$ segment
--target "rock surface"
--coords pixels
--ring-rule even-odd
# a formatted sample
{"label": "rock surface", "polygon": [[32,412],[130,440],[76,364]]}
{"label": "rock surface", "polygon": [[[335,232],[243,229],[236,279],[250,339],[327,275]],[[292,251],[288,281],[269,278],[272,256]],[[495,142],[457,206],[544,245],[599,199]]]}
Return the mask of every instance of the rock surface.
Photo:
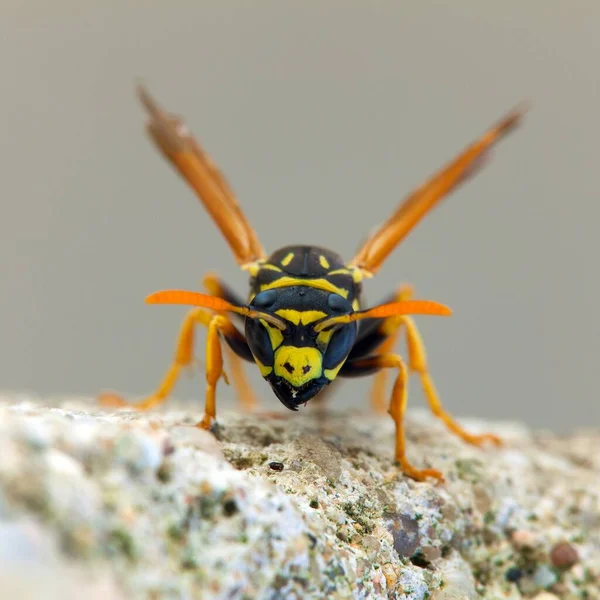
{"label": "rock surface", "polygon": [[566,438],[534,432],[513,424],[468,423],[474,431],[490,430],[506,439],[505,448],[480,450],[463,444],[426,413],[410,413],[407,422],[408,453],[416,465],[442,469],[447,481],[417,483],[398,474],[392,465],[393,425],[389,418],[365,414],[326,414],[307,409],[300,413],[246,415],[221,413],[215,435],[190,427],[199,419],[196,413],[167,406],[162,412],[103,411],[83,400],[51,403],[5,397],[0,403],[0,598],[280,599],[329,598],[442,600],[535,598],[541,600],[600,598],[600,432],[582,433]]}

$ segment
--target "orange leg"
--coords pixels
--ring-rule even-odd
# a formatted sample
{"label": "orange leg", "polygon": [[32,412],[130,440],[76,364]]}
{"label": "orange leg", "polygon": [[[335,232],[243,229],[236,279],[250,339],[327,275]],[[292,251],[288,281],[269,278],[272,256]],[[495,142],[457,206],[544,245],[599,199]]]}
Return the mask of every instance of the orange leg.
{"label": "orange leg", "polygon": [[227,378],[222,368],[222,361],[218,331],[225,333],[232,331],[234,327],[228,319],[221,315],[215,315],[204,308],[197,308],[188,312],[182,324],[177,343],[175,357],[157,389],[154,393],[139,403],[129,403],[116,394],[103,394],[100,399],[102,404],[121,407],[131,407],[140,410],[148,410],[163,403],[171,393],[183,369],[191,364],[193,360],[194,338],[196,324],[206,325],[208,329],[206,366],[207,388],[207,406],[206,413],[214,418],[214,392],[217,380],[222,376],[227,383]]}
{"label": "orange leg", "polygon": [[[237,355],[226,344],[225,348],[226,360],[229,366],[228,370],[231,377],[231,382],[235,390],[237,396],[243,408],[249,411],[257,407],[259,403],[255,394],[247,379],[242,362],[241,358]],[[225,288],[216,275],[210,273],[205,276],[203,280],[203,287],[211,294],[229,300],[228,294]],[[238,301],[235,297],[234,301]]]}
{"label": "orange leg", "polygon": [[419,332],[412,318],[403,315],[402,322],[406,332],[409,361],[409,367],[412,372],[418,373],[430,408],[434,415],[442,420],[448,429],[468,443],[475,445],[480,445],[486,442],[490,442],[496,445],[502,445],[502,440],[494,434],[472,434],[466,431],[444,408],[440,400],[433,382],[428,371],[425,347]]}
{"label": "orange leg", "polygon": [[228,371],[231,382],[235,390],[237,396],[243,409],[247,411],[251,411],[257,407],[259,403],[255,394],[247,379],[243,366],[241,358],[234,353],[228,346],[225,346],[225,352],[227,356],[227,362],[229,366]]}
{"label": "orange leg", "polygon": [[[444,408],[440,400],[428,369],[425,346],[416,325],[411,317],[404,316],[386,318],[380,327],[380,332],[387,337],[378,350],[378,354],[386,354],[392,351],[403,328],[405,332],[408,351],[408,365],[410,371],[418,374],[421,380],[422,386],[431,411],[444,422],[448,429],[470,444],[479,445],[488,442],[498,445],[502,444],[500,438],[492,434],[475,435],[464,430]],[[374,409],[378,412],[384,412],[386,400],[385,391],[388,374],[385,370],[375,375],[371,398]],[[409,286],[401,286],[396,293],[395,300],[402,301],[410,299],[413,294],[413,289]]]}
{"label": "orange leg", "polygon": [[[387,403],[386,386],[388,379],[389,372],[386,370],[382,370],[375,375],[371,393],[371,404],[376,413],[385,413],[387,410]],[[402,322],[402,317],[390,317],[383,322],[382,327],[382,332],[388,336],[376,352],[379,354],[386,354],[392,352],[396,345],[401,332]],[[408,285],[403,285],[397,291],[393,299],[395,301],[402,301],[410,299],[413,294],[413,288]]]}
{"label": "orange leg", "polygon": [[375,369],[383,369],[395,368],[399,371],[392,390],[389,412],[396,425],[395,459],[405,474],[417,480],[421,481],[429,477],[442,480],[444,476],[436,469],[418,469],[412,465],[406,456],[405,444],[404,419],[407,403],[408,369],[400,356],[395,354],[378,354],[373,356],[361,359],[356,359],[347,365],[346,369],[355,376],[360,375],[362,370],[366,374]]}
{"label": "orange leg", "polygon": [[208,325],[208,332],[206,344],[206,375],[207,385],[206,389],[205,412],[203,417],[196,427],[209,430],[216,416],[216,386],[220,378],[224,376],[220,332],[226,332],[228,327],[233,327],[228,319],[222,315],[213,315]]}

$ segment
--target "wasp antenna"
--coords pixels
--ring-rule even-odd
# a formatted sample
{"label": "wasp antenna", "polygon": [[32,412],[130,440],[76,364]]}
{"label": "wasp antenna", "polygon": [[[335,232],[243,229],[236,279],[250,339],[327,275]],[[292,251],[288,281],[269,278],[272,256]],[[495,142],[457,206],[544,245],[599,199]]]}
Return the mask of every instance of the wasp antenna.
{"label": "wasp antenna", "polygon": [[374,307],[369,309],[335,317],[327,318],[315,325],[315,331],[319,332],[331,326],[338,324],[344,324],[370,318],[386,318],[392,316],[415,314],[438,316],[449,316],[453,313],[450,308],[442,304],[433,301],[421,300],[408,300],[388,303]]}
{"label": "wasp antenna", "polygon": [[163,290],[150,294],[146,299],[146,303],[151,304],[170,304],[185,305],[203,307],[222,312],[235,312],[239,314],[245,314],[250,310],[246,307],[234,305],[221,298],[196,292],[183,290]]}
{"label": "wasp antenna", "polygon": [[248,318],[256,319],[260,319],[265,321],[281,330],[281,331],[285,331],[288,327],[287,323],[282,319],[270,313],[248,309],[248,312],[244,313]]}
{"label": "wasp antenna", "polygon": [[361,320],[367,318],[382,318],[399,315],[416,314],[436,316],[449,316],[453,313],[450,308],[443,304],[427,300],[406,300],[383,304],[363,311],[358,311],[350,316],[357,315],[354,320]]}
{"label": "wasp antenna", "polygon": [[151,304],[169,304],[195,306],[207,308],[219,312],[233,312],[254,319],[261,319],[271,324],[281,330],[287,329],[287,325],[285,321],[269,313],[264,312],[251,309],[246,306],[235,305],[221,298],[196,292],[184,290],[163,290],[150,294],[146,299],[146,303]]}

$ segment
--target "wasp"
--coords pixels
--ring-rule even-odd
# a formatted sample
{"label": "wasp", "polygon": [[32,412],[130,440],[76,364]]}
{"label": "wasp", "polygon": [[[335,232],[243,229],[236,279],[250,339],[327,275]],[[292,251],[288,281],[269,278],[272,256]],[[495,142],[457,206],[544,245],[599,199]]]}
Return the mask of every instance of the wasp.
{"label": "wasp", "polygon": [[[450,315],[450,309],[436,302],[414,299],[411,287],[401,286],[382,304],[366,309],[361,300],[363,283],[376,274],[392,251],[438,202],[477,170],[489,149],[519,122],[523,110],[515,108],[420,187],[410,193],[391,216],[368,238],[349,262],[326,248],[308,245],[289,245],[267,256],[224,176],[179,118],[164,111],[141,85],[137,93],[148,115],[147,132],[159,150],[195,192],[228,243],[239,266],[249,275],[249,294],[246,302],[212,273],[203,279],[207,293],[182,290],[164,290],[149,295],[148,304],[182,304],[194,307],[185,315],[179,335],[174,360],[154,394],[135,406],[144,410],[159,405],[170,395],[182,370],[193,362],[195,328],[200,325],[207,327],[205,412],[197,427],[210,429],[216,418],[216,386],[221,378],[228,380],[223,367],[224,347],[229,355],[232,379],[244,407],[251,408],[257,403],[244,377],[240,360],[255,364],[282,404],[294,412],[338,379],[375,375],[372,404],[379,412],[387,410],[395,423],[395,460],[405,474],[417,480],[443,477],[437,469],[417,469],[406,457],[403,419],[407,403],[407,385],[410,372],[418,374],[431,410],[453,432],[470,444],[502,443],[495,434],[470,434],[444,409],[429,373],[425,347],[412,315]],[[393,350],[401,333],[407,340],[407,362]],[[396,372],[389,402],[385,399],[386,372]],[[109,402],[120,405],[131,405],[115,394]]]}

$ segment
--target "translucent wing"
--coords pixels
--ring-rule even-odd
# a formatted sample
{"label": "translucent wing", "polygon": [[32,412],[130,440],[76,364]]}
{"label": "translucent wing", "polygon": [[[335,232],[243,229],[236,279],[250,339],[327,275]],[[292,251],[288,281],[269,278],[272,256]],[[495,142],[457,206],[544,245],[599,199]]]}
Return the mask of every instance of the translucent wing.
{"label": "translucent wing", "polygon": [[384,224],[366,241],[349,264],[359,268],[367,275],[375,274],[388,256],[416,225],[440,200],[477,171],[482,164],[488,150],[500,139],[517,125],[523,113],[523,109],[517,108],[510,112],[480,138],[469,146],[464,151],[432,177],[423,185],[412,192]]}
{"label": "translucent wing", "polygon": [[139,97],[149,116],[147,129],[151,137],[161,152],[174,166],[189,185],[194,190],[217,225],[233,251],[236,261],[243,267],[263,258],[265,254],[254,231],[241,210],[235,196],[221,172],[194,138],[180,119],[163,111],[143,86],[138,86]]}

